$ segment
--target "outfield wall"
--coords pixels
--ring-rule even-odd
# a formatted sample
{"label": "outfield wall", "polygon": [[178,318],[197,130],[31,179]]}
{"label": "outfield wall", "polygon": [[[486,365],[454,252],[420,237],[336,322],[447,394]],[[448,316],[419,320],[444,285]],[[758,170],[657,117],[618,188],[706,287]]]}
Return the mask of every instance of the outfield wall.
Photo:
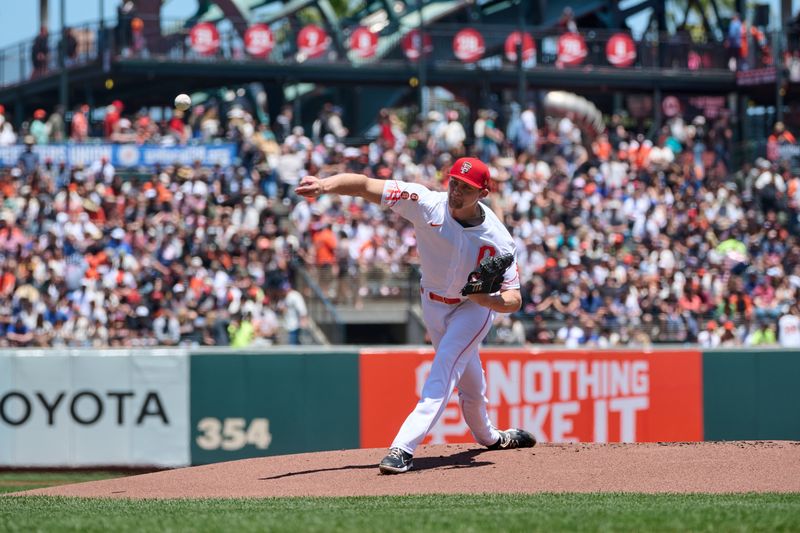
{"label": "outfield wall", "polygon": [[153,465],[169,467],[189,464],[189,356],[187,350],[22,350],[0,354],[0,466],[71,467],[103,465],[138,466]]}
{"label": "outfield wall", "polygon": [[[386,447],[415,403],[433,359],[432,349],[372,349],[315,347],[298,350],[287,348],[259,351],[162,349],[156,350],[13,350],[0,352],[0,467],[184,466],[271,455],[364,447]],[[519,426],[530,430],[542,442],[619,442],[776,439],[800,440],[800,351],[705,351],[682,349],[590,351],[578,350],[492,348],[481,351],[487,378],[487,399],[492,418],[500,427]],[[454,396],[425,443],[473,442]]]}

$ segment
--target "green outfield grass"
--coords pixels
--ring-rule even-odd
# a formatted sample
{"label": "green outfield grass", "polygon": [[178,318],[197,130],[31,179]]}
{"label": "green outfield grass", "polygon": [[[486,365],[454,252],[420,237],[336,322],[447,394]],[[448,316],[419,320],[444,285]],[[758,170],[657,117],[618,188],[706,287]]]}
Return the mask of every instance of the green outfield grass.
{"label": "green outfield grass", "polygon": [[374,532],[455,532],[520,531],[800,531],[800,494],[738,494],[734,495],[680,494],[653,495],[607,494],[470,495],[387,497],[244,499],[226,500],[91,500],[71,498],[27,497],[0,497],[0,531],[112,531],[117,532],[166,531],[285,531],[293,533],[311,531]]}
{"label": "green outfield grass", "polygon": [[109,472],[81,472],[69,471],[37,472],[33,471],[25,472],[0,472],[0,494],[5,493],[28,490],[45,487],[99,480],[123,476],[125,474]]}

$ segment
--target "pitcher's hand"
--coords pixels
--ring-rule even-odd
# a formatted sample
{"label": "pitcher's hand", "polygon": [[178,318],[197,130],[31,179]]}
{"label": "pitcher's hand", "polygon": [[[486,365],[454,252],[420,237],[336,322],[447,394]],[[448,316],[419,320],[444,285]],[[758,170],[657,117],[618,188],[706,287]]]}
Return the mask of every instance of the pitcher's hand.
{"label": "pitcher's hand", "polygon": [[300,184],[294,189],[295,193],[301,196],[313,198],[319,196],[323,192],[321,180],[315,176],[307,175],[301,179]]}

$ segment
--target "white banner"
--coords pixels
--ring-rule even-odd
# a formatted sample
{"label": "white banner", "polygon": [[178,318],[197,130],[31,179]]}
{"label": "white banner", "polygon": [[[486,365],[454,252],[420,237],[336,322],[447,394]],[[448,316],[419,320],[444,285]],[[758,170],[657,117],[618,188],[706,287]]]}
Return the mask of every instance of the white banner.
{"label": "white banner", "polygon": [[74,350],[61,352],[21,350],[0,353],[0,466],[151,466],[174,467],[190,465],[189,392],[189,356],[186,350],[166,350]]}

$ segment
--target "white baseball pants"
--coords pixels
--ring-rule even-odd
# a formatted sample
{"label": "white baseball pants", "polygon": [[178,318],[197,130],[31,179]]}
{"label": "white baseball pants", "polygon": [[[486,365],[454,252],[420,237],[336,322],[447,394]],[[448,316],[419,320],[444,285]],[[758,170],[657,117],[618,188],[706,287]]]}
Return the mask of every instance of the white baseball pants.
{"label": "white baseball pants", "polygon": [[443,413],[454,388],[458,387],[459,401],[463,416],[476,441],[483,445],[491,445],[499,439],[499,433],[492,425],[487,412],[486,382],[479,355],[480,344],[491,328],[495,315],[494,311],[467,300],[459,304],[449,304],[431,300],[426,290],[422,295],[422,305],[423,315],[436,352],[430,373],[423,387],[421,397],[415,408],[404,422],[391,445],[412,454]]}

